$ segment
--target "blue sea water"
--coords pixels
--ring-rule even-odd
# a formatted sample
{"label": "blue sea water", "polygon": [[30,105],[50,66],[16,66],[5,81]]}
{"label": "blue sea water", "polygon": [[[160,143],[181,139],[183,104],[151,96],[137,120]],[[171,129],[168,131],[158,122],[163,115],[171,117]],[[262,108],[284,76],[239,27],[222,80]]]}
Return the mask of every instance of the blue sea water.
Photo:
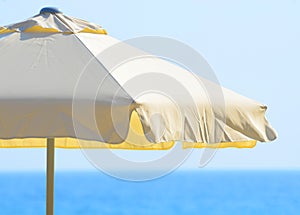
{"label": "blue sea water", "polygon": [[[57,172],[55,179],[55,215],[62,215],[98,215],[102,214],[117,215],[144,215],[174,214],[178,215],[203,214],[256,214],[260,215],[267,214],[281,214],[286,215],[291,214],[300,215],[300,171],[206,171],[200,170],[198,171],[178,171],[162,178],[147,182],[127,182],[115,179],[98,172]],[[45,173],[31,173],[21,172],[19,173],[0,173],[0,215],[22,215],[45,214]]]}

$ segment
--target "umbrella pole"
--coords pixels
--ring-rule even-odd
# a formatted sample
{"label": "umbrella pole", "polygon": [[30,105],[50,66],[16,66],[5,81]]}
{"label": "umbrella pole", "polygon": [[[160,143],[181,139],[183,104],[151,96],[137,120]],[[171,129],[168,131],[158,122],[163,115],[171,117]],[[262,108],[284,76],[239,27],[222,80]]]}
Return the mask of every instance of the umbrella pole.
{"label": "umbrella pole", "polygon": [[55,146],[55,142],[54,138],[47,138],[47,168],[46,195],[46,215],[53,215],[54,213],[54,164]]}

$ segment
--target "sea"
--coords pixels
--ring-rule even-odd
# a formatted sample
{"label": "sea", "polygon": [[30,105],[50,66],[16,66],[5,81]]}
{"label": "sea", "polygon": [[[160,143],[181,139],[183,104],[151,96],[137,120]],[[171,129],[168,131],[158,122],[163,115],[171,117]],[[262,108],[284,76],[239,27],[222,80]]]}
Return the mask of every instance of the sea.
{"label": "sea", "polygon": [[[274,215],[278,214],[287,215],[300,215],[300,171],[281,171],[261,170],[257,171],[217,170],[197,170],[193,171],[176,171],[166,176],[146,182],[134,182],[119,180],[99,172],[56,172],[55,179],[55,215],[161,215],[189,215],[193,214],[198,215],[221,214],[236,215],[240,214],[244,215],[253,214],[262,215],[266,214]],[[0,215],[24,215],[45,214],[45,204],[46,198],[45,189],[45,172],[2,172],[0,176]]]}

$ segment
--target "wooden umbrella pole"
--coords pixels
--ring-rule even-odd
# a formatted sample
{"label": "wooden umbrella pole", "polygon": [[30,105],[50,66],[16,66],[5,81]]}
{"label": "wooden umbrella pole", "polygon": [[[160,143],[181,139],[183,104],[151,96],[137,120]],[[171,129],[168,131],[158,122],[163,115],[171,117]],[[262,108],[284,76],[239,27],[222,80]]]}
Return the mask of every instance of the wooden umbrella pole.
{"label": "wooden umbrella pole", "polygon": [[55,147],[55,139],[53,138],[47,138],[47,168],[46,195],[46,215],[54,215],[54,167]]}

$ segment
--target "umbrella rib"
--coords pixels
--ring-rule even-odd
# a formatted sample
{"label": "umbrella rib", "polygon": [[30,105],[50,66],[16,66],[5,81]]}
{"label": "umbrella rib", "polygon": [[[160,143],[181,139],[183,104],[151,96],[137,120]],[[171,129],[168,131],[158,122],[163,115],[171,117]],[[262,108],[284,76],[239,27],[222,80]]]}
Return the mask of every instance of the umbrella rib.
{"label": "umbrella rib", "polygon": [[[77,33],[73,32],[75,37],[76,37],[76,38],[88,51],[97,61],[105,70],[106,72],[118,85],[130,98],[135,104],[136,102],[134,98],[132,98],[132,97],[122,86],[116,79],[108,70],[103,64],[92,52],[82,41],[76,34]],[[62,21],[62,23],[66,25],[66,27],[68,27],[72,32],[72,27],[64,20],[60,17],[55,14],[58,19]]]}

